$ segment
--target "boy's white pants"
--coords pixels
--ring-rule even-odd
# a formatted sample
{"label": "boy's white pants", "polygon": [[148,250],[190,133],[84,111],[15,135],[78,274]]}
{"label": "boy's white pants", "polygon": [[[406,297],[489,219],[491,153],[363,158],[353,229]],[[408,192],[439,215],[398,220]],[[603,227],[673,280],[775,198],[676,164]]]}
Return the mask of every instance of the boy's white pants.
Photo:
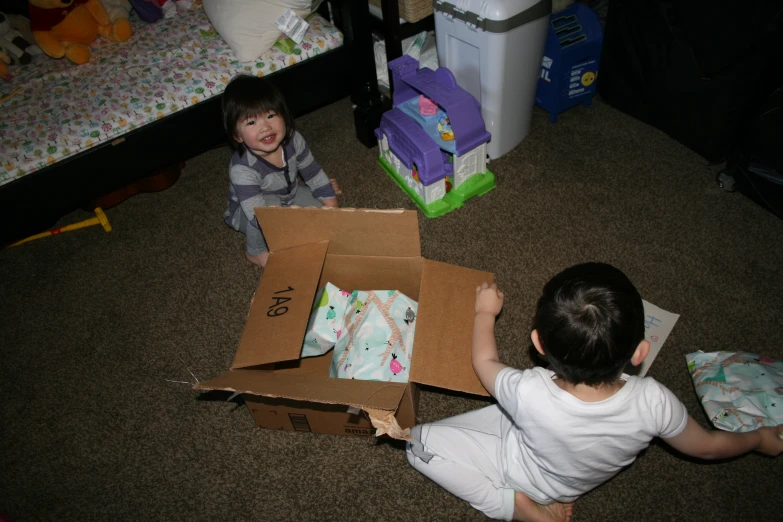
{"label": "boy's white pants", "polygon": [[496,405],[480,409],[432,423],[415,426],[411,431],[414,440],[407,444],[406,451],[410,465],[454,495],[464,500],[493,519],[513,520],[515,490],[506,485],[503,468],[501,419],[505,413]]}

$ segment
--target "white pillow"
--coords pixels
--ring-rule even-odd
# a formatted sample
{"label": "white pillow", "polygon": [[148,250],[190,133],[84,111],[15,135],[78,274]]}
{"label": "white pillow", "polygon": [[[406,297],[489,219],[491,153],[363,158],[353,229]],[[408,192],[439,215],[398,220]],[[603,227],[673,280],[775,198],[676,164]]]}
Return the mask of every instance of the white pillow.
{"label": "white pillow", "polygon": [[317,8],[322,0],[203,0],[203,7],[210,21],[220,35],[231,48],[238,60],[243,62],[255,60],[272,47],[282,33],[275,27],[275,21],[289,8],[304,18]]}

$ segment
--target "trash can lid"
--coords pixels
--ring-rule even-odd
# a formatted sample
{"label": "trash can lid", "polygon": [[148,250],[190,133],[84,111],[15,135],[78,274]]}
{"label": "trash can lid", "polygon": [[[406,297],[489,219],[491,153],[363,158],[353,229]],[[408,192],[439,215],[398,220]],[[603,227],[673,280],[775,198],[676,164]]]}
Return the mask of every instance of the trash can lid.
{"label": "trash can lid", "polygon": [[[552,0],[433,0],[433,9],[449,17],[461,20],[471,27],[493,33],[504,33],[544,17],[548,17],[552,11]],[[459,7],[455,4],[460,3]]]}

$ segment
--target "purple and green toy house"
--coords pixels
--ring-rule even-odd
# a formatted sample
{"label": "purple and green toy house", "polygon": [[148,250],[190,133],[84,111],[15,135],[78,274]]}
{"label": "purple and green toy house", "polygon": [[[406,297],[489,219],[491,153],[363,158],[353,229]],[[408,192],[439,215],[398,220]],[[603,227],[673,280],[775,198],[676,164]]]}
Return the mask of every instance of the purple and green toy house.
{"label": "purple and green toy house", "polygon": [[419,62],[406,55],[389,62],[389,67],[393,84],[393,108],[382,116],[380,127],[375,132],[380,148],[379,162],[387,173],[403,189],[428,217],[437,217],[462,206],[467,199],[483,194],[495,187],[495,177],[487,168],[486,144],[491,138],[485,127],[478,101],[465,90],[458,86],[453,74],[447,68],[439,68],[435,71],[428,68],[419,69]]}

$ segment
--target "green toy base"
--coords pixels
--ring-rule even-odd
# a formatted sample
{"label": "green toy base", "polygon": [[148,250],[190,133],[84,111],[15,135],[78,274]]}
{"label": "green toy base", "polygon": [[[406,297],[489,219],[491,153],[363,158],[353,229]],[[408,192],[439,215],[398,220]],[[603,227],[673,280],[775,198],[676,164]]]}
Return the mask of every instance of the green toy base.
{"label": "green toy base", "polygon": [[413,189],[408,186],[404,179],[384,157],[380,156],[378,161],[387,174],[416,204],[426,216],[431,218],[438,217],[461,207],[469,199],[475,196],[481,196],[496,187],[494,174],[487,169],[484,174],[472,176],[458,188],[450,190],[443,199],[427,204],[423,200]]}

